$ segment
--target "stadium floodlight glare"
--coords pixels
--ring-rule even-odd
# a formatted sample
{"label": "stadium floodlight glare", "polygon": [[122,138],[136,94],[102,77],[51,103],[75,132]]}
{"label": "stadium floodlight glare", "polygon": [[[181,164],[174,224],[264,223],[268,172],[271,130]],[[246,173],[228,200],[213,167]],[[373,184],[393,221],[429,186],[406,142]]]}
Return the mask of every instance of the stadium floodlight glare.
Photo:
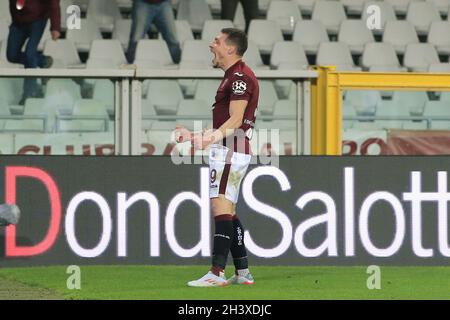
{"label": "stadium floodlight glare", "polygon": [[[369,190],[366,194],[355,196],[355,173],[353,167],[345,167],[341,178],[336,181],[336,185],[342,185],[343,213],[338,212],[339,200],[324,191],[318,190],[308,191],[300,194],[294,204],[299,209],[289,214],[266,203],[268,199],[255,196],[253,189],[259,178],[265,176],[266,183],[274,183],[280,187],[280,196],[292,188],[289,178],[282,169],[272,166],[258,166],[249,172],[242,184],[242,195],[249,208],[256,214],[269,218],[267,229],[281,228],[281,235],[278,239],[278,244],[269,248],[257,244],[251,229],[245,231],[248,251],[257,257],[266,258],[278,257],[293,249],[298,253],[299,257],[354,257],[361,254],[373,257],[393,257],[404,246],[408,244],[404,239],[411,239],[411,249],[416,257],[429,258],[437,255],[436,250],[443,257],[450,257],[450,247],[448,241],[448,206],[449,198],[447,171],[437,171],[437,191],[422,191],[422,171],[409,171],[410,181],[404,184],[410,191],[397,195],[387,190]],[[16,243],[16,228],[13,224],[5,230],[5,257],[20,257],[40,255],[48,251],[62,235],[59,231],[63,223],[65,227],[65,239],[70,248],[76,256],[90,258],[100,257],[116,240],[117,244],[117,257],[128,257],[127,242],[129,233],[127,229],[128,209],[137,202],[144,202],[148,205],[150,241],[149,257],[161,257],[161,241],[165,240],[167,245],[174,255],[183,258],[198,256],[206,257],[211,255],[210,240],[210,207],[208,190],[209,180],[209,168],[199,168],[200,179],[199,193],[191,191],[182,191],[163,201],[149,191],[139,191],[133,194],[128,194],[122,191],[115,193],[115,203],[108,203],[104,196],[94,191],[83,191],[68,197],[67,213],[63,216],[60,191],[57,183],[50,174],[38,168],[26,167],[6,166],[6,203],[16,203],[16,187],[18,178],[31,178],[39,180],[46,188],[49,195],[51,211],[49,226],[47,233],[41,242],[30,246],[21,246]],[[83,248],[78,241],[76,231],[80,232],[82,225],[75,226],[78,207],[85,202],[91,202],[98,206],[102,223],[102,230],[97,244],[92,248]],[[182,214],[180,207],[185,201],[198,205],[198,224],[200,232],[197,242],[189,248],[181,243],[175,232],[177,217]],[[394,216],[395,222],[390,243],[382,247],[373,242],[373,235],[381,230],[369,227],[374,206],[381,203],[388,204],[390,208],[384,213],[383,218]],[[437,210],[437,223],[437,248],[425,248],[423,240],[422,207],[426,203],[436,204]],[[326,232],[320,235],[321,244],[312,247],[305,242],[305,234],[319,225],[326,225]],[[305,215],[309,215],[295,227],[292,220],[295,215]],[[406,224],[408,212],[404,208],[410,208],[410,223]],[[160,203],[167,204],[165,215]],[[160,227],[164,232],[165,239],[160,236]],[[355,252],[356,243],[362,250]],[[337,246],[342,242],[344,249]],[[115,215],[112,208],[118,208]],[[320,204],[320,212],[315,208]]]}

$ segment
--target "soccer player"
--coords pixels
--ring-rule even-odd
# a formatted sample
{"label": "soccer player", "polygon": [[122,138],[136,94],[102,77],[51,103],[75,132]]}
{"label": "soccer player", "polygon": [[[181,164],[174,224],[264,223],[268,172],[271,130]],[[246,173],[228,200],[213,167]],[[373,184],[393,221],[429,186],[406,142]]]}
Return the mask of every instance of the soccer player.
{"label": "soccer player", "polygon": [[[214,67],[222,69],[225,73],[224,77],[218,89],[212,109],[213,117],[213,129],[194,134],[184,127],[177,127],[175,133],[179,142],[190,140],[194,147],[202,150],[210,146],[209,156],[210,176],[210,189],[211,207],[215,222],[212,264],[210,271],[198,280],[190,281],[187,285],[197,287],[222,286],[229,284],[253,284],[254,280],[249,270],[246,248],[244,242],[244,229],[236,213],[236,206],[241,182],[245,174],[251,159],[250,139],[255,122],[255,114],[258,103],[259,93],[259,84],[252,70],[241,60],[247,49],[248,43],[246,34],[240,30],[232,28],[224,28],[209,46],[214,56],[213,61]],[[230,250],[232,255],[235,267],[235,274],[227,282],[224,271]]]}

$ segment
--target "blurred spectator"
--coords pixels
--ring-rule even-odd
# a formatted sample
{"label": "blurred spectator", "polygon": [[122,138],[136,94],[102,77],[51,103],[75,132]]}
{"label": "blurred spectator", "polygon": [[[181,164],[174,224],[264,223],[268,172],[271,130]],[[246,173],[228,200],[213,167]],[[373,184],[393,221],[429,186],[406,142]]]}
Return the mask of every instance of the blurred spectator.
{"label": "blurred spectator", "polygon": [[127,57],[130,64],[134,61],[137,44],[140,39],[143,39],[150,29],[153,23],[161,33],[168,46],[173,62],[177,64],[180,62],[181,56],[181,49],[176,31],[174,14],[170,1],[166,0],[133,0],[132,17],[132,26],[130,36],[130,42],[127,55]]}
{"label": "blurred spectator", "polygon": [[234,21],[234,19],[238,3],[239,1],[243,7],[246,24],[246,32],[248,31],[249,25],[251,20],[257,19],[259,15],[259,11],[258,0],[221,0],[221,5],[222,9],[221,14],[221,19]]}
{"label": "blurred spectator", "polygon": [[[51,35],[53,40],[57,40],[60,36],[60,18],[60,0],[9,0],[10,4],[10,12],[12,17],[7,44],[7,59],[12,63],[16,63],[23,64],[25,68],[47,68],[51,67],[53,60],[50,56],[45,56],[38,52],[38,47],[49,19],[51,22]],[[24,83],[24,95],[21,102],[22,104],[27,97],[35,97],[39,95],[39,89],[36,79],[27,78]],[[24,52],[22,52],[22,47],[28,39],[28,41]]]}

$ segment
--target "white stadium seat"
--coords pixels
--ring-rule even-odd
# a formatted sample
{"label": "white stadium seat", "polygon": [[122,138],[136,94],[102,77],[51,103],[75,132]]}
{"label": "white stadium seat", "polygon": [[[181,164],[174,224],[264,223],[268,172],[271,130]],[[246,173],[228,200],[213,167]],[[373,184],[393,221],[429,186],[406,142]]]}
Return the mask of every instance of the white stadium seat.
{"label": "white stadium seat", "polygon": [[358,115],[367,116],[372,116],[375,114],[378,107],[381,103],[381,97],[379,91],[369,90],[349,90],[346,94],[346,99],[345,97],[346,103],[351,104],[353,108],[354,108]]}
{"label": "white stadium seat", "polygon": [[265,65],[264,64],[261,57],[259,50],[255,43],[249,39],[248,43],[248,47],[246,52],[244,55],[243,59],[248,66],[253,69],[269,69],[269,66]]}
{"label": "white stadium seat", "polygon": [[180,44],[180,46],[184,46],[183,45],[186,40],[194,40],[194,36],[190,25],[188,21],[184,20],[175,20],[175,24],[177,32],[178,40]]}
{"label": "white stadium seat", "polygon": [[180,102],[178,110],[177,115],[182,116],[209,116],[211,112],[211,106],[207,102],[203,100],[191,99],[182,99]]}
{"label": "white stadium seat", "polygon": [[243,8],[240,2],[238,2],[238,4],[233,21],[233,23],[235,26],[237,28],[244,31],[246,27],[246,25]]}
{"label": "white stadium seat", "polygon": [[397,105],[402,105],[406,107],[410,110],[411,115],[416,116],[422,116],[425,104],[428,100],[427,92],[421,91],[394,91],[392,99]]}
{"label": "white stadium seat", "polygon": [[102,32],[112,32],[114,28],[115,21],[122,18],[119,7],[115,1],[107,0],[97,0],[93,1],[89,1],[87,12],[87,18],[93,18],[96,22]]}
{"label": "white stadium seat", "polygon": [[329,34],[336,35],[339,31],[339,27],[342,21],[346,20],[346,15],[342,3],[337,1],[328,1],[320,0],[315,3],[312,15],[312,20],[318,20],[322,22],[325,26]]}
{"label": "white stadium seat", "polygon": [[368,1],[365,2],[361,17],[361,20],[368,21],[369,17],[373,16],[374,11],[368,10],[370,6],[372,9],[375,5],[379,9],[380,13],[379,20],[380,18],[380,29],[376,29],[372,30],[374,34],[381,35],[385,27],[387,21],[392,21],[397,19],[395,12],[391,4],[385,1]]}
{"label": "white stadium seat", "polygon": [[94,100],[102,102],[105,106],[109,115],[113,115],[115,111],[115,88],[114,84],[111,80],[107,79],[100,79],[96,80],[93,88],[93,98]]}
{"label": "white stadium seat", "polygon": [[397,101],[382,100],[380,104],[378,106],[376,112],[376,116],[387,117],[407,117],[411,116],[411,114],[409,106],[405,104],[397,103]]}
{"label": "white stadium seat", "polygon": [[373,42],[365,45],[364,51],[362,57],[362,65],[366,70],[375,71],[406,71],[406,69],[402,68],[399,61],[394,49],[392,45],[388,43]]}
{"label": "white stadium seat", "polygon": [[248,33],[248,39],[256,44],[262,54],[271,54],[274,44],[278,41],[284,41],[283,36],[280,27],[276,22],[267,20],[251,20]]}
{"label": "white stadium seat", "polygon": [[432,3],[426,2],[411,2],[408,8],[407,15],[406,19],[413,24],[416,30],[419,35],[424,35],[428,34],[431,23],[437,21],[441,21],[441,18],[439,12],[436,7]]}
{"label": "white stadium seat", "polygon": [[434,46],[428,43],[419,43],[417,44],[411,44],[407,45],[403,63],[405,67],[412,71],[417,72],[424,72],[428,70],[429,65],[435,63],[440,63],[438,55]]}
{"label": "white stadium seat", "polygon": [[[441,117],[450,118],[450,102],[446,101],[428,101],[425,106],[424,113],[423,115],[426,117]],[[431,120],[431,129],[438,130],[450,130],[450,120]]]}
{"label": "white stadium seat", "polygon": [[91,50],[92,42],[95,40],[101,40],[102,36],[99,28],[96,21],[93,19],[81,19],[82,28],[78,30],[79,29],[69,29],[66,34],[66,38],[72,41],[76,47],[79,52],[88,52]]}
{"label": "white stadium seat", "polygon": [[102,61],[105,67],[108,66],[111,68],[119,68],[122,64],[128,64],[121,44],[118,40],[94,40],[92,43],[92,47],[90,51],[88,64],[88,68],[93,66],[89,64],[89,60],[98,61]]}
{"label": "white stadium seat", "polygon": [[[60,119],[59,125],[58,132],[91,132],[89,131],[97,132],[106,131],[106,126],[109,121],[107,112],[106,107],[102,102],[90,99],[81,99],[76,101],[73,109],[73,119]],[[76,119],[76,116],[83,117],[83,119]]]}
{"label": "white stadium seat", "polygon": [[72,41],[65,39],[61,39],[57,41],[48,40],[45,44],[45,46],[43,54],[51,56],[54,60],[52,68],[81,68],[86,66],[80,62],[81,61],[76,48]]}
{"label": "white stadium seat", "polygon": [[428,43],[429,43],[435,46],[438,53],[448,55],[450,54],[450,21],[436,21],[431,24],[428,36]]}
{"label": "white stadium seat", "polygon": [[294,0],[292,1],[296,2],[300,9],[301,13],[307,15],[311,15],[313,10],[314,5],[316,1],[317,0]]}
{"label": "white stadium seat", "polygon": [[208,5],[205,0],[185,0],[179,2],[177,14],[177,20],[187,20],[191,27],[194,32],[201,32],[205,21],[213,19],[210,9]]}
{"label": "white stadium seat", "polygon": [[178,83],[176,80],[151,80],[148,87],[147,98],[151,100],[158,114],[165,115],[176,115],[180,101],[183,99],[183,95]]}
{"label": "white stadium seat", "polygon": [[204,101],[207,105],[211,107],[215,101],[215,99],[216,93],[222,81],[218,80],[198,80],[198,83],[196,87],[194,99]]}
{"label": "white stadium seat", "polygon": [[272,0],[269,5],[267,13],[267,20],[271,20],[278,23],[283,33],[288,34],[292,34],[294,30],[295,24],[302,19],[299,7],[297,5],[294,1]]}
{"label": "white stadium seat", "polygon": [[275,69],[307,69],[309,65],[307,58],[303,49],[300,43],[291,41],[283,41],[275,43],[272,54],[270,60],[271,67]]}
{"label": "white stadium seat", "polygon": [[345,43],[348,45],[352,54],[362,54],[365,44],[375,41],[372,33],[367,27],[365,21],[361,20],[344,20],[341,25],[338,36],[338,41]]}
{"label": "white stadium seat", "polygon": [[112,33],[112,39],[116,39],[120,41],[125,52],[128,49],[130,37],[132,21],[131,19],[116,19],[114,22],[114,29]]}
{"label": "white stadium seat", "polygon": [[416,32],[414,26],[410,22],[401,20],[402,21],[387,21],[385,26],[385,30],[383,36],[383,42],[388,43],[394,46],[395,51],[399,54],[404,54],[406,49],[406,45],[413,43],[419,43],[419,39]]}
{"label": "white stadium seat", "polygon": [[209,43],[213,41],[217,35],[219,35],[221,30],[224,28],[230,28],[234,27],[233,23],[229,20],[208,20],[206,21],[205,21],[201,36],[201,39],[208,42]]}
{"label": "white stadium seat", "polygon": [[355,66],[349,49],[347,45],[341,42],[326,42],[320,44],[317,56],[317,65],[323,65],[321,66],[331,65],[336,66],[336,70],[347,71],[355,71],[361,69]]}
{"label": "white stadium seat", "polygon": [[156,40],[143,39],[138,42],[136,49],[136,53],[134,62],[137,66],[142,68],[165,69],[175,69],[179,66],[173,63],[166,41]]}
{"label": "white stadium seat", "polygon": [[186,40],[183,45],[180,65],[180,69],[212,69],[212,63],[213,55],[210,51],[208,42],[203,40]]}
{"label": "white stadium seat", "polygon": [[[47,122],[47,128],[46,132],[54,132],[55,121],[57,112],[57,109],[49,107],[46,103],[45,99],[28,98],[25,103],[24,112],[24,116],[42,116],[46,118]],[[42,125],[42,131],[46,130],[45,129],[43,120],[32,120],[30,119],[26,121],[29,122],[33,128],[38,128]]]}
{"label": "white stadium seat", "polygon": [[437,8],[441,15],[447,15],[448,11],[450,7],[450,0],[427,0],[427,2],[433,3],[436,8]]}
{"label": "white stadium seat", "polygon": [[320,43],[325,42],[329,42],[329,38],[325,27],[320,21],[310,20],[302,20],[297,23],[294,32],[293,37],[293,41],[299,42],[303,47],[307,55],[308,54],[317,54]]}
{"label": "white stadium seat", "polygon": [[206,1],[210,7],[212,13],[218,13],[218,15],[221,11],[221,0],[206,0]]}
{"label": "white stadium seat", "polygon": [[259,92],[260,92],[258,108],[261,114],[264,115],[271,115],[273,114],[274,106],[277,100],[278,100],[276,91],[274,86],[273,81],[267,80],[260,80],[259,83]]}
{"label": "white stadium seat", "polygon": [[420,1],[422,0],[384,0],[387,2],[391,4],[397,14],[401,15],[405,15],[407,12],[408,7],[411,2]]}
{"label": "white stadium seat", "polygon": [[359,15],[362,13],[365,1],[366,0],[341,0],[341,2],[346,10],[348,14],[353,15]]}

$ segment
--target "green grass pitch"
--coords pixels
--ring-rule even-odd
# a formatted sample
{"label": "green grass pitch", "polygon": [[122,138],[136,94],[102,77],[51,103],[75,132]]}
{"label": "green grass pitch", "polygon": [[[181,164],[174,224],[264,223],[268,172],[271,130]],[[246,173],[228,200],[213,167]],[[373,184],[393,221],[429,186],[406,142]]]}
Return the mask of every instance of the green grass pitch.
{"label": "green grass pitch", "polygon": [[[0,269],[0,299],[144,299],[205,300],[209,299],[224,300],[266,299],[270,300],[285,299],[450,299],[450,267],[381,267],[381,289],[369,290],[366,283],[369,276],[366,272],[366,267],[252,267],[255,282],[254,286],[230,286],[218,288],[191,288],[186,285],[187,281],[200,277],[208,270],[207,266],[81,266],[81,290],[67,290],[67,280],[70,275],[66,273],[67,266],[20,268]],[[228,274],[233,271],[230,267]]]}

